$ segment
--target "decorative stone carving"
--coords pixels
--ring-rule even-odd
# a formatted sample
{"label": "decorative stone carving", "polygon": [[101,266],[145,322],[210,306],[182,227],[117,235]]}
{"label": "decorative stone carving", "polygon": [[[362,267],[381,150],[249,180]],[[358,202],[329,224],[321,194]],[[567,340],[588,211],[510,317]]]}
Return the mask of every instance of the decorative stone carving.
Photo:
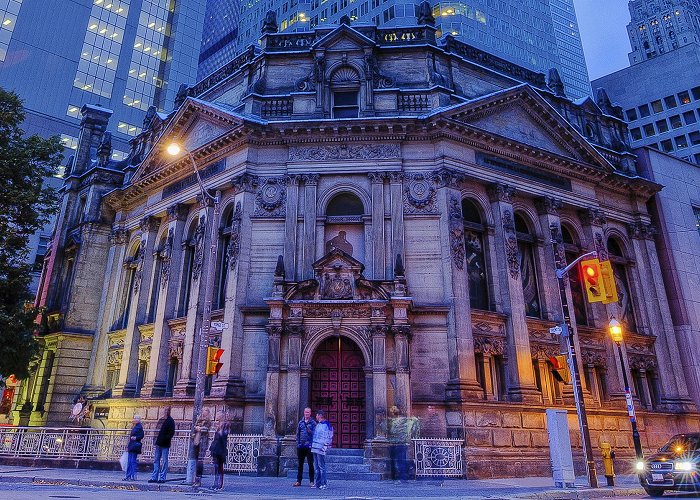
{"label": "decorative stone carving", "polygon": [[507,185],[498,183],[488,186],[488,194],[491,201],[494,202],[498,201],[501,202],[512,203],[514,196],[516,192],[515,188]]}
{"label": "decorative stone carving", "polygon": [[233,213],[231,226],[230,239],[228,247],[226,250],[226,256],[229,268],[233,270],[235,268],[240,252],[241,240],[240,242],[241,235],[242,211],[240,202],[237,202]]}
{"label": "decorative stone carving", "polygon": [[353,159],[392,159],[400,157],[400,146],[397,144],[380,144],[376,145],[368,144],[359,144],[355,145],[324,146],[312,147],[296,147],[294,146],[289,148],[289,161],[323,161]]}
{"label": "decorative stone carving", "polygon": [[474,351],[487,355],[491,356],[496,355],[503,355],[505,351],[505,342],[502,340],[485,337],[474,337]]}
{"label": "decorative stone carving", "polygon": [[561,209],[563,205],[562,201],[552,197],[546,196],[535,200],[535,206],[540,214],[558,215],[559,210]]}
{"label": "decorative stone carving", "polygon": [[192,267],[192,279],[198,280],[202,269],[204,254],[204,238],[206,227],[206,220],[205,216],[200,216],[198,224],[195,230],[194,239],[195,252]]}
{"label": "decorative stone carving", "polygon": [[181,203],[177,203],[172,205],[167,208],[167,216],[166,218],[167,222],[181,220],[179,221],[185,220],[189,211],[189,206]]}
{"label": "decorative stone carving", "polygon": [[184,342],[184,339],[180,338],[170,338],[168,344],[168,348],[169,358],[174,358],[180,360],[182,359]]}
{"label": "decorative stone carving", "polygon": [[383,184],[384,180],[386,179],[387,175],[385,172],[370,172],[367,174],[369,179],[372,184]]}
{"label": "decorative stone carving", "polygon": [[334,275],[325,274],[323,277],[322,286],[322,298],[325,299],[337,300],[342,299],[352,299],[353,295],[352,276],[342,273],[338,273]]}
{"label": "decorative stone carving", "polygon": [[598,231],[594,235],[594,241],[595,249],[598,254],[598,258],[602,260],[608,260],[609,256],[604,242],[604,238],[602,232]]}
{"label": "decorative stone carving", "polygon": [[231,183],[237,193],[240,192],[255,192],[258,186],[260,181],[258,177],[250,174],[245,173],[236,176],[231,179]]}
{"label": "decorative stone carving", "polygon": [[453,262],[457,269],[464,270],[465,257],[464,236],[464,230],[463,219],[461,209],[461,204],[459,198],[453,194],[449,200],[449,225],[450,245]]}
{"label": "decorative stone carving", "polygon": [[371,54],[365,54],[365,72],[366,80],[371,81],[374,88],[380,89],[393,87],[395,82],[393,78],[385,75],[382,75],[380,71],[375,57]]}
{"label": "decorative stone carving", "polygon": [[606,218],[604,213],[601,209],[589,208],[587,209],[583,209],[578,212],[580,219],[583,225],[593,225],[602,226],[606,224]]}
{"label": "decorative stone carving", "polygon": [[630,364],[630,368],[635,370],[656,371],[657,365],[656,360],[653,356],[635,355],[629,355]]}
{"label": "decorative stone carving", "polygon": [[142,281],[143,275],[143,270],[145,255],[146,240],[144,237],[140,242],[139,248],[135,257],[135,264],[136,268],[134,278],[133,291],[134,295],[138,293]]}
{"label": "decorative stone carving", "polygon": [[551,224],[550,227],[551,238],[555,257],[558,260],[560,268],[566,267],[566,257],[562,234],[560,226],[557,224]]}
{"label": "decorative stone carving", "polygon": [[502,224],[504,232],[504,242],[509,273],[513,279],[517,279],[519,275],[520,269],[518,245],[517,238],[515,232],[515,226],[512,212],[509,210],[504,210],[502,217]]}
{"label": "decorative stone carving", "polygon": [[123,355],[123,349],[109,349],[107,356],[107,366],[118,368],[121,364]]}
{"label": "decorative stone carving", "polygon": [[318,84],[322,83],[325,79],[325,74],[326,60],[324,55],[318,55],[314,57],[313,67],[309,73],[304,77],[296,81],[295,86],[298,91],[305,92],[311,92],[316,90]]}
{"label": "decorative stone carving", "polygon": [[422,174],[410,174],[405,177],[407,181],[404,190],[404,212],[408,214],[429,213],[437,213],[435,204],[436,198],[436,191],[433,180],[426,175]]}
{"label": "decorative stone carving", "polygon": [[657,233],[656,229],[653,225],[643,222],[637,221],[632,223],[627,224],[627,231],[630,237],[634,239],[648,239],[652,240]]}
{"label": "decorative stone carving", "polygon": [[140,224],[140,228],[143,233],[146,233],[157,230],[158,226],[159,226],[160,222],[157,218],[149,216],[142,218]]}
{"label": "decorative stone carving", "polygon": [[283,177],[277,178],[274,177],[265,179],[264,183],[259,187],[256,196],[256,206],[254,216],[277,217],[281,217],[285,215],[285,209],[286,193],[285,180]]}
{"label": "decorative stone carving", "polygon": [[465,178],[464,174],[447,168],[443,168],[433,172],[431,176],[432,180],[434,181],[438,188],[448,187],[458,189]]}
{"label": "decorative stone carving", "polygon": [[125,228],[118,226],[114,226],[110,234],[109,240],[113,244],[120,245],[124,245],[128,240],[128,232]]}
{"label": "decorative stone carving", "polygon": [[166,239],[164,247],[160,253],[160,258],[162,259],[161,272],[161,287],[165,287],[169,279],[171,264],[172,251],[174,238],[174,228],[170,227],[168,231],[168,235]]}
{"label": "decorative stone carving", "polygon": [[606,367],[607,363],[606,357],[604,352],[598,351],[586,350],[582,350],[581,354],[583,365],[592,365],[597,366]]}
{"label": "decorative stone carving", "polygon": [[317,185],[320,178],[320,174],[305,174],[301,176],[303,181],[306,186],[315,186]]}
{"label": "decorative stone carving", "polygon": [[304,310],[304,317],[311,318],[331,318],[336,311],[341,311],[342,317],[353,318],[367,318],[371,317],[371,308],[357,304],[348,307],[330,306],[321,306],[309,308]]}
{"label": "decorative stone carving", "polygon": [[547,344],[531,343],[530,346],[532,357],[536,359],[546,359],[560,355],[560,348],[558,344]]}
{"label": "decorative stone carving", "polygon": [[150,360],[151,348],[151,344],[147,345],[139,346],[138,357],[139,361],[143,361],[147,362]]}

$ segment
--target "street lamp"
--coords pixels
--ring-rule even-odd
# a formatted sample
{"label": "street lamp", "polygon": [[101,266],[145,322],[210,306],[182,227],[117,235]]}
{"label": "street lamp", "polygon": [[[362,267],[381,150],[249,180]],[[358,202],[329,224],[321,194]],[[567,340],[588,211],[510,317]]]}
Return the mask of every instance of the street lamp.
{"label": "street lamp", "polygon": [[220,217],[220,208],[221,192],[217,190],[214,197],[205,189],[194,158],[191,152],[179,144],[174,142],[167,146],[166,151],[171,156],[178,156],[183,150],[191,163],[202,197],[202,203],[213,202],[213,215],[207,222],[209,226],[209,252],[207,269],[204,286],[204,306],[199,338],[199,347],[195,364],[196,373],[192,421],[192,428],[190,432],[186,484],[194,484],[196,467],[198,457],[195,451],[194,439],[195,435],[195,426],[202,411],[205,382],[205,371],[207,351],[209,344],[210,336],[212,301],[215,268],[213,264],[216,258],[217,244],[217,222]]}
{"label": "street lamp", "polygon": [[623,340],[623,330],[620,322],[613,318],[609,322],[609,331],[612,339],[617,346],[623,377],[627,410],[631,424],[633,440],[635,449],[636,457],[639,461],[643,459],[643,453],[638,430],[633,401],[629,385],[626,368],[621,345]]}

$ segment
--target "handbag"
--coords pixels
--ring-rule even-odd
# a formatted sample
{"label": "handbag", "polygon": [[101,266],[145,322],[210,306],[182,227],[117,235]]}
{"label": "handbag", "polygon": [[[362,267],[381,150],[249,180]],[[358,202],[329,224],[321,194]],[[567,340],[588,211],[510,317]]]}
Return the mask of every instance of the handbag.
{"label": "handbag", "polygon": [[126,472],[128,465],[128,453],[127,451],[123,452],[119,460],[119,461],[122,471]]}

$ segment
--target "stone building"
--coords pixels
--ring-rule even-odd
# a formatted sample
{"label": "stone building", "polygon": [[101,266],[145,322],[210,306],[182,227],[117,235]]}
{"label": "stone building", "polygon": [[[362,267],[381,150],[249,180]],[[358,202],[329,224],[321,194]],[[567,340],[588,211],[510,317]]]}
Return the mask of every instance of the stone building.
{"label": "stone building", "polygon": [[[548,332],[561,318],[553,250],[570,258],[595,248],[610,255],[620,293],[620,303],[607,306],[585,303],[578,275],[572,273],[566,291],[574,306],[576,348],[580,356],[593,441],[611,440],[621,456],[632,455],[620,370],[606,328],[610,317],[620,319],[626,330],[625,352],[642,409],[639,418],[645,447],[654,447],[675,430],[698,429],[697,412],[678,362],[679,350],[698,349],[679,342],[670,317],[646,203],[662,187],[638,174],[621,112],[604,95],[576,103],[566,98],[556,70],[546,78],[449,38],[438,45],[429,10],[416,27],[388,29],[344,24],[302,33],[276,33],[273,15],[264,26],[261,51],[250,49],[192,88],[182,90],[175,110],[166,116],[151,110],[126,162],[109,161],[108,110],[85,106],[78,156],[65,182],[63,205],[46,268],[42,298],[46,308],[43,356],[32,378],[18,391],[16,420],[36,424],[65,424],[72,399],[81,393],[93,399],[107,427],[125,426],[136,411],[151,425],[167,403],[183,429],[189,426],[207,274],[213,270],[213,317],[223,329],[213,330],[210,342],[224,349],[222,371],[207,380],[205,404],[217,420],[230,419],[238,432],[264,433],[260,472],[272,474],[295,464],[294,431],[304,405],[325,409],[336,430],[336,447],[362,449],[375,471],[386,471],[386,410],[394,406],[420,418],[423,437],[464,437],[468,476],[544,474],[549,467],[544,409],[555,405],[570,408],[573,443],[579,443],[571,389],[555,379],[551,358],[561,352],[560,339]],[[200,201],[194,162],[207,189],[221,192],[221,209]],[[175,159],[166,156],[165,147],[176,140],[190,152]]]}

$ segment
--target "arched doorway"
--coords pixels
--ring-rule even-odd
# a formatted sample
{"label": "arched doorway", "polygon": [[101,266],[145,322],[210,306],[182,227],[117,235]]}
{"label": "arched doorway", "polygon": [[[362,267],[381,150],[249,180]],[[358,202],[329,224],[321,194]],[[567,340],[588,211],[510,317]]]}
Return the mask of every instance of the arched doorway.
{"label": "arched doorway", "polygon": [[312,361],[311,394],[311,403],[313,410],[322,409],[334,428],[333,447],[344,448],[362,448],[366,437],[365,388],[364,358],[358,346],[351,340],[345,337],[331,337],[322,342],[317,348]]}

